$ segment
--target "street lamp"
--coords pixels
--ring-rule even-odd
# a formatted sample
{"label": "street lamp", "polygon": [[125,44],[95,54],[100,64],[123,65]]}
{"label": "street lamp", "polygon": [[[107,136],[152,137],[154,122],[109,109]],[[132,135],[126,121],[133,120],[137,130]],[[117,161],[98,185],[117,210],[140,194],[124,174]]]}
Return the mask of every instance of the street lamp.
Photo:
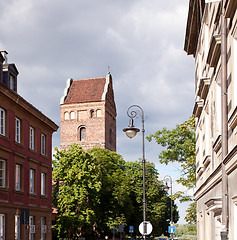
{"label": "street lamp", "polygon": [[[164,178],[165,186],[164,185],[164,189],[167,193],[168,192],[170,188],[171,190],[171,196],[172,194],[172,178],[168,175],[167,174]],[[171,200],[171,218],[170,225],[173,226],[173,209],[172,198]],[[173,239],[173,233],[171,233],[171,239]],[[170,183],[170,186],[167,184]]]}
{"label": "street lamp", "polygon": [[144,135],[145,131],[144,126],[144,112],[142,108],[140,106],[136,105],[133,105],[128,108],[127,113],[128,117],[130,118],[129,125],[128,127],[123,129],[123,130],[129,138],[132,138],[136,136],[136,135],[140,130],[133,125],[134,124],[133,121],[136,116],[140,116],[140,117],[142,121],[142,142],[143,156],[142,160],[143,172],[143,229],[144,239],[146,239],[147,228],[146,219],[146,205],[145,186],[145,143],[144,145],[145,140]]}

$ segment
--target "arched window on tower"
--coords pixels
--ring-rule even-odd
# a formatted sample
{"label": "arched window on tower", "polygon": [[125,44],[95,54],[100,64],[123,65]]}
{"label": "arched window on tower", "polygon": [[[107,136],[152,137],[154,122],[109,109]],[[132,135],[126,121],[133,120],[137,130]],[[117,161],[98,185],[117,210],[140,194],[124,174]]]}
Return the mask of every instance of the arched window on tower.
{"label": "arched window on tower", "polygon": [[69,120],[69,112],[65,112],[64,115],[64,120]]}
{"label": "arched window on tower", "polygon": [[91,118],[95,118],[95,111],[93,110],[90,111],[90,116]]}
{"label": "arched window on tower", "polygon": [[96,113],[96,117],[101,117],[101,109],[97,109]]}
{"label": "arched window on tower", "polygon": [[75,119],[75,112],[73,110],[70,114],[70,119],[73,120]]}
{"label": "arched window on tower", "polygon": [[82,127],[79,127],[79,141],[86,141],[86,129],[83,125]]}

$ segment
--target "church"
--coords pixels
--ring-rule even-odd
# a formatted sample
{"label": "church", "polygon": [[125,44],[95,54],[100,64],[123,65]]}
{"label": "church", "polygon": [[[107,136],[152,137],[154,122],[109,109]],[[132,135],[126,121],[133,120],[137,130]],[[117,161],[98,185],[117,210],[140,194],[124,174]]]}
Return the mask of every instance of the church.
{"label": "church", "polygon": [[61,115],[61,149],[68,149],[74,142],[81,146],[84,150],[95,147],[99,147],[113,151],[116,151],[116,108],[112,83],[112,77],[109,72],[106,77],[85,79],[79,80],[68,79],[66,83],[66,87],[60,101]]}

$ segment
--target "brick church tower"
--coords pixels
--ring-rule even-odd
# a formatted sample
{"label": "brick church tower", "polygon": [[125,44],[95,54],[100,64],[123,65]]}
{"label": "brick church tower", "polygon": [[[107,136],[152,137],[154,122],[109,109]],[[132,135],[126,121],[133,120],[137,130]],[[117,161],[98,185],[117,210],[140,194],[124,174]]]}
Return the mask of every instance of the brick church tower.
{"label": "brick church tower", "polygon": [[112,82],[112,77],[109,72],[106,77],[77,80],[68,79],[64,94],[60,100],[61,116],[61,149],[68,149],[72,143],[77,143],[84,149],[92,148],[96,146],[114,151],[116,151],[116,107],[114,97]]}

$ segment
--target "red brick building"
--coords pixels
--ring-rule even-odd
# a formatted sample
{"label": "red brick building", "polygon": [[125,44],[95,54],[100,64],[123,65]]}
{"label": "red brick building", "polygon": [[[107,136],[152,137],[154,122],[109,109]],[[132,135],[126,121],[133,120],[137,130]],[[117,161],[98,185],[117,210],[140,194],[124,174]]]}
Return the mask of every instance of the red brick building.
{"label": "red brick building", "polygon": [[64,95],[61,99],[60,103],[61,111],[61,148],[68,149],[72,143],[76,143],[80,145],[85,149],[91,148],[96,146],[114,151],[116,151],[116,110],[112,82],[112,77],[110,73],[105,77],[80,80],[74,80],[70,79],[67,81],[67,85],[64,91]]}
{"label": "red brick building", "polygon": [[17,78],[18,72],[15,64],[7,64],[7,52],[1,52],[0,55],[0,239],[51,239],[51,223],[52,201],[52,134],[58,129],[57,125],[19,95],[17,93]]}

